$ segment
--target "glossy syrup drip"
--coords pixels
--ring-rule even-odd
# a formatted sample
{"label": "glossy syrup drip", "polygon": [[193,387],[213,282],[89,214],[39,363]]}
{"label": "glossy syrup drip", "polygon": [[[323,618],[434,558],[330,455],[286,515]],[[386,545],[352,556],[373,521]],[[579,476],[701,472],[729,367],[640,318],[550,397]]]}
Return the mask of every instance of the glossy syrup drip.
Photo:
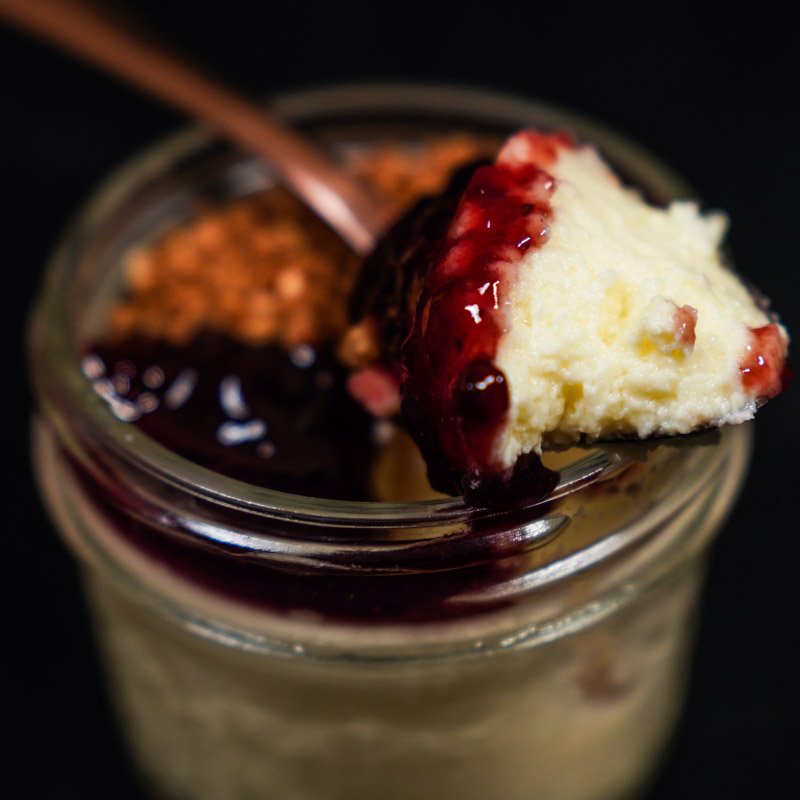
{"label": "glossy syrup drip", "polygon": [[567,136],[522,132],[511,139],[494,164],[477,168],[468,184],[444,239],[430,264],[414,321],[402,352],[404,369],[403,412],[417,433],[431,469],[433,484],[446,482],[445,473],[449,471],[461,489],[477,488],[484,477],[492,476],[492,484],[503,470],[496,453],[496,440],[506,421],[509,402],[507,379],[495,363],[498,342],[508,327],[506,306],[509,290],[525,252],[546,244],[553,212],[550,202],[556,183],[549,171],[561,147],[572,146]]}

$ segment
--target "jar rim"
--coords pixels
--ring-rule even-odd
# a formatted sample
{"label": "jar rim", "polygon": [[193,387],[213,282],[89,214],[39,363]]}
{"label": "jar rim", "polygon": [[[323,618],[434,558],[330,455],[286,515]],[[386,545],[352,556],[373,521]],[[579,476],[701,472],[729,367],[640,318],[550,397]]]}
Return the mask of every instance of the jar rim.
{"label": "jar rim", "polygon": [[[132,426],[113,417],[82,374],[78,349],[69,331],[69,319],[63,301],[70,276],[69,269],[103,223],[111,207],[136,190],[145,179],[162,173],[177,160],[209,147],[217,140],[209,133],[194,126],[163,139],[123,164],[95,190],[64,234],[48,265],[45,286],[31,324],[30,340],[34,381],[44,415],[55,427],[62,442],[76,446],[68,428],[77,414],[92,431],[92,436],[154,479],[215,504],[231,506],[243,511],[300,522],[322,522],[326,525],[378,527],[424,525],[498,516],[499,510],[467,506],[461,497],[400,503],[329,499],[290,494],[229,478],[182,457]],[[492,91],[436,84],[388,83],[359,83],[296,91],[277,98],[270,105],[276,113],[295,122],[312,122],[327,115],[363,113],[426,113],[443,116],[461,113],[465,120],[475,119],[477,108],[487,122],[514,127],[532,123],[551,128],[566,127],[600,146],[612,159],[625,165],[629,175],[642,175],[669,197],[691,194],[684,183],[654,157],[639,146],[599,124],[553,106]],[[621,462],[613,445],[588,454],[586,458],[565,469],[555,493],[529,506],[530,510],[587,485],[576,476],[590,474],[590,483],[608,476]],[[721,455],[713,448],[702,448],[710,470]]]}

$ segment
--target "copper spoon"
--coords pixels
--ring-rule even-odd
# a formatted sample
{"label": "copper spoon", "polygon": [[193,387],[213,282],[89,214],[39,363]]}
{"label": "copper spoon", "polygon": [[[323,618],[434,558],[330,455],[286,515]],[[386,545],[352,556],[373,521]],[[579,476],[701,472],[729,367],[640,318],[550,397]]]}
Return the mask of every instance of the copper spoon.
{"label": "copper spoon", "polygon": [[262,107],[202,73],[170,49],[125,23],[105,6],[83,0],[0,0],[0,18],[52,42],[78,56],[115,74],[129,83],[204,122],[228,139],[269,161],[278,171],[287,185],[360,256],[370,253],[394,216],[388,206],[371,195],[359,182],[347,175],[312,141],[273,117]]}

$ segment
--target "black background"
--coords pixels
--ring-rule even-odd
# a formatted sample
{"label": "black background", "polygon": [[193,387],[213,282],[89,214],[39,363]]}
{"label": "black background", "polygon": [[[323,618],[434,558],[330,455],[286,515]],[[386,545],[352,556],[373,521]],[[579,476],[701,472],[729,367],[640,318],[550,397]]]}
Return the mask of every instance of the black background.
{"label": "black background", "polygon": [[[726,208],[734,221],[730,240],[738,267],[774,301],[791,331],[800,331],[797,270],[800,265],[800,124],[795,114],[798,72],[792,23],[773,15],[761,21],[754,6],[740,22],[705,24],[696,14],[652,6],[643,13],[623,16],[531,5],[519,11],[493,3],[371,5],[296,3],[276,13],[271,5],[233,0],[211,4],[132,0],[127,4],[220,75],[258,97],[309,85],[381,78],[439,80],[498,89],[567,106],[606,123],[644,144],[691,181],[706,206]],[[0,27],[0,191],[3,198],[0,305],[5,359],[3,449],[8,469],[2,576],[9,594],[3,626],[9,647],[3,659],[4,757],[3,783],[19,778],[14,798],[142,798],[113,727],[72,563],[45,520],[30,477],[27,425],[32,404],[24,367],[23,329],[46,259],[62,227],[93,186],[125,158],[184,122],[178,115],[41,45]],[[761,411],[752,471],[743,496],[715,548],[687,708],[671,758],[648,798],[782,796],[800,777],[800,712],[797,689],[797,520],[798,382],[787,394]]]}

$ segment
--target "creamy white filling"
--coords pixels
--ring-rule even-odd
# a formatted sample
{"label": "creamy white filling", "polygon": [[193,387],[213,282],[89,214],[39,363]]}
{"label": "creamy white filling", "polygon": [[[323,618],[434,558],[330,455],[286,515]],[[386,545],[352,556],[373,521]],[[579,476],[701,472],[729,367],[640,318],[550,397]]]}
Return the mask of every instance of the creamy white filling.
{"label": "creamy white filling", "polygon": [[[634,192],[624,187],[590,147],[562,150],[552,171],[558,183],[552,199],[554,213],[549,242],[541,248],[530,250],[520,263],[518,277],[508,294],[510,330],[500,339],[496,362],[508,379],[511,400],[508,425],[498,442],[498,454],[505,465],[511,465],[521,453],[540,450],[543,441],[562,442],[621,435],[649,436],[683,434],[704,426],[743,422],[755,414],[755,399],[743,390],[739,369],[749,340],[749,328],[766,325],[770,321],[735,275],[723,265],[718,249],[728,223],[723,213],[701,215],[695,202],[675,202],[665,209],[649,206]],[[692,321],[696,311],[695,343],[679,323]]]}

